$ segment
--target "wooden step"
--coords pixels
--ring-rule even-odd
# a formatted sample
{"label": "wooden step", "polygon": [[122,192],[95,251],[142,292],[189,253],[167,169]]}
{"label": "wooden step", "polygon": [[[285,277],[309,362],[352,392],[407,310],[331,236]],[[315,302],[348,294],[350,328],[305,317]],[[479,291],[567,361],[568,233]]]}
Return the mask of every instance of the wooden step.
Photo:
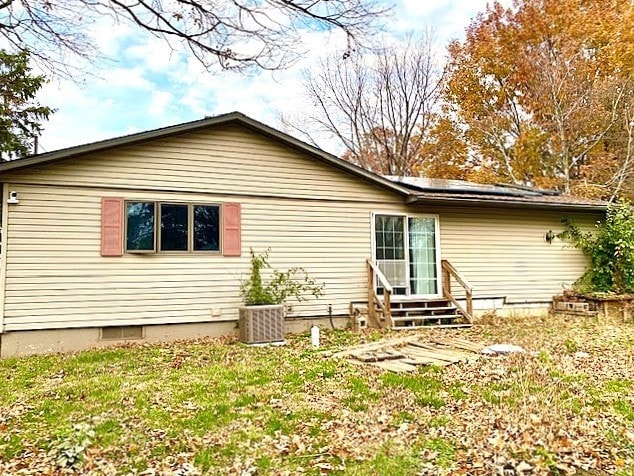
{"label": "wooden step", "polygon": [[402,309],[413,307],[427,307],[431,308],[436,307],[440,307],[446,305],[450,305],[450,301],[446,299],[436,299],[432,300],[424,300],[402,301],[391,301],[392,308],[404,308]]}
{"label": "wooden step", "polygon": [[469,328],[473,325],[469,323],[465,323],[463,324],[440,324],[428,325],[406,326],[394,326],[390,328],[393,330],[407,330],[428,329],[432,329],[455,328]]}
{"label": "wooden step", "polygon": [[449,326],[466,324],[468,323],[457,323],[454,321],[446,321],[441,323],[427,322],[424,323],[422,322],[411,323],[411,325],[395,325],[391,327],[394,330],[410,330],[424,328],[432,328],[444,326]]}
{"label": "wooden step", "polygon": [[392,316],[392,320],[395,322],[409,321],[416,320],[428,320],[449,319],[462,318],[463,316],[457,313],[452,314],[434,315],[422,315],[400,316]]}
{"label": "wooden step", "polygon": [[454,306],[440,306],[436,307],[408,307],[404,308],[398,307],[392,307],[391,310],[392,313],[399,312],[412,312],[433,311],[450,310],[454,310],[457,308]]}

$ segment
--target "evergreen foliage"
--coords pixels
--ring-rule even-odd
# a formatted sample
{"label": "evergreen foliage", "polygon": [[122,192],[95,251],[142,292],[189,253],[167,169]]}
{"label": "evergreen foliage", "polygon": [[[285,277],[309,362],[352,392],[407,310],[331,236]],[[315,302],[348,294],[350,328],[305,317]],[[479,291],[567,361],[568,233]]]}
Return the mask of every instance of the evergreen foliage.
{"label": "evergreen foliage", "polygon": [[44,76],[32,75],[28,64],[29,54],[25,51],[16,54],[12,54],[0,49],[0,154],[3,160],[29,155],[32,151],[32,143],[34,139],[41,131],[42,122],[48,119],[53,110],[34,101],[35,96],[45,82]]}

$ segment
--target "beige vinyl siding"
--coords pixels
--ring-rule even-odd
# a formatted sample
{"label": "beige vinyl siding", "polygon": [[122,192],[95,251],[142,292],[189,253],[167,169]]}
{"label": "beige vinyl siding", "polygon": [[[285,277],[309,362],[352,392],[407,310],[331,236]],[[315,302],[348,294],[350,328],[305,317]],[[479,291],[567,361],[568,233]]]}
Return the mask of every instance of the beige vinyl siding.
{"label": "beige vinyl siding", "polygon": [[[240,302],[238,291],[240,279],[248,270],[248,249],[253,248],[258,251],[271,247],[271,264],[281,269],[303,265],[316,280],[326,283],[326,296],[295,307],[295,316],[326,315],[330,303],[336,316],[347,313],[349,301],[366,299],[366,281],[365,259],[371,255],[371,212],[405,212],[405,206],[386,203],[340,202],[248,197],[242,200],[243,257],[227,258],[214,254],[127,254],[121,257],[100,257],[100,197],[118,195],[111,190],[11,185],[19,194],[21,203],[10,207],[7,235],[8,247],[5,300],[5,331],[13,330],[118,325],[135,325],[235,320]],[[423,208],[407,210],[411,213],[431,213],[440,215],[441,249],[442,257],[451,261],[473,284],[475,298],[505,297],[509,303],[545,301],[581,274],[586,261],[578,251],[567,247],[557,239],[549,246],[543,238],[548,229],[560,230],[561,213],[521,210]],[[160,200],[225,202],[229,196],[205,194],[176,194],[164,192],[127,192],[123,197],[134,200]]]}
{"label": "beige vinyl siding", "polygon": [[387,203],[331,202],[309,200],[247,197],[241,199],[243,256],[238,258],[226,258],[217,254],[194,253],[126,254],[121,257],[100,257],[100,216],[101,196],[119,196],[133,200],[168,200],[218,203],[236,199],[225,195],[177,194],[162,192],[128,192],[123,195],[111,190],[10,184],[20,195],[20,204],[10,208],[7,238],[8,246],[5,315],[5,330],[198,322],[236,319],[240,302],[238,291],[240,280],[249,269],[249,248],[261,251],[271,246],[270,262],[279,269],[302,266],[319,282],[326,282],[326,296],[295,307],[295,316],[326,315],[331,303],[334,315],[347,313],[350,300],[364,300],[366,291],[365,259],[371,255],[370,213],[373,208],[395,207]]}
{"label": "beige vinyl siding", "polygon": [[[271,247],[270,261],[277,269],[302,266],[319,282],[326,282],[325,297],[295,306],[295,316],[326,315],[330,304],[335,315],[347,314],[349,302],[366,299],[366,259],[372,255],[371,212],[439,214],[442,252],[473,284],[475,297],[506,297],[510,302],[544,301],[582,273],[585,260],[576,250],[564,249],[559,240],[548,246],[543,237],[549,229],[560,230],[561,213],[520,210],[506,210],[406,207],[399,196],[239,126],[223,126],[204,132],[197,132],[6,174],[7,189],[18,191],[20,204],[7,206],[8,220],[4,232],[6,241],[4,331],[19,330],[224,321],[237,319],[240,280],[249,270],[249,248],[261,251]],[[127,254],[121,257],[100,256],[101,197],[196,203],[240,202],[242,209],[242,257],[223,257],[217,253]]]}
{"label": "beige vinyl siding", "polygon": [[239,195],[250,195],[315,199],[367,201],[384,200],[395,202],[402,201],[397,195],[323,163],[296,150],[236,125],[227,125],[207,131],[200,131],[74,159],[7,174],[5,180],[17,183],[46,184],[69,186],[98,186],[121,189],[164,190]]}
{"label": "beige vinyl siding", "polygon": [[548,302],[553,296],[572,284],[584,271],[588,263],[587,259],[576,249],[557,238],[550,244],[545,241],[545,235],[550,229],[557,233],[562,231],[561,219],[564,215],[573,217],[580,225],[589,228],[601,217],[597,214],[573,215],[565,212],[509,209],[487,209],[480,206],[467,209],[447,208],[440,210],[441,246],[442,257],[450,261],[473,285],[475,298],[492,297],[504,297],[507,303]]}

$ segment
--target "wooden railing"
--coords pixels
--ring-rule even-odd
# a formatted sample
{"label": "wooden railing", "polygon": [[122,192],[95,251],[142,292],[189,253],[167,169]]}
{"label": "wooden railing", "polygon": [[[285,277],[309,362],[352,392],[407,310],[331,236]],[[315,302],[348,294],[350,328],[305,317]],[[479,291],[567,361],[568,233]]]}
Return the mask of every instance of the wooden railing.
{"label": "wooden railing", "polygon": [[[441,262],[443,278],[442,282],[443,292],[443,296],[454,304],[455,307],[463,313],[469,322],[471,322],[473,314],[473,302],[472,287],[468,280],[447,260],[443,259]],[[451,285],[452,278],[461,285],[464,290],[466,299],[466,309],[460,304],[458,302],[452,294]]]}
{"label": "wooden railing", "polygon": [[[379,268],[371,259],[366,259],[368,275],[368,318],[380,327],[385,327],[384,323],[376,316],[376,304],[382,312],[384,318],[387,322],[388,327],[393,327],[393,323],[391,313],[391,304],[392,286]],[[380,299],[376,292],[375,285],[375,278],[379,280],[379,284],[383,289],[383,300]]]}

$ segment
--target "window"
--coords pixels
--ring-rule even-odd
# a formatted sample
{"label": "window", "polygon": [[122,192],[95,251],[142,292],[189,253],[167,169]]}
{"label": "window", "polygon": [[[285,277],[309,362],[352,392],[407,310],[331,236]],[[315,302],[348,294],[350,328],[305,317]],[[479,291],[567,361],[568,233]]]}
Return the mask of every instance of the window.
{"label": "window", "polygon": [[193,205],[193,251],[219,251],[220,247],[219,216],[219,206]]}
{"label": "window", "polygon": [[189,246],[188,241],[188,205],[160,204],[160,245],[159,249],[162,251],[188,251]]}
{"label": "window", "polygon": [[203,251],[220,251],[220,205],[138,202],[128,201],[126,205],[126,251],[134,253],[151,252],[180,252]]}
{"label": "window", "polygon": [[155,247],[155,237],[154,214],[155,204],[152,202],[126,202],[126,250],[139,252],[146,251],[153,251]]}

